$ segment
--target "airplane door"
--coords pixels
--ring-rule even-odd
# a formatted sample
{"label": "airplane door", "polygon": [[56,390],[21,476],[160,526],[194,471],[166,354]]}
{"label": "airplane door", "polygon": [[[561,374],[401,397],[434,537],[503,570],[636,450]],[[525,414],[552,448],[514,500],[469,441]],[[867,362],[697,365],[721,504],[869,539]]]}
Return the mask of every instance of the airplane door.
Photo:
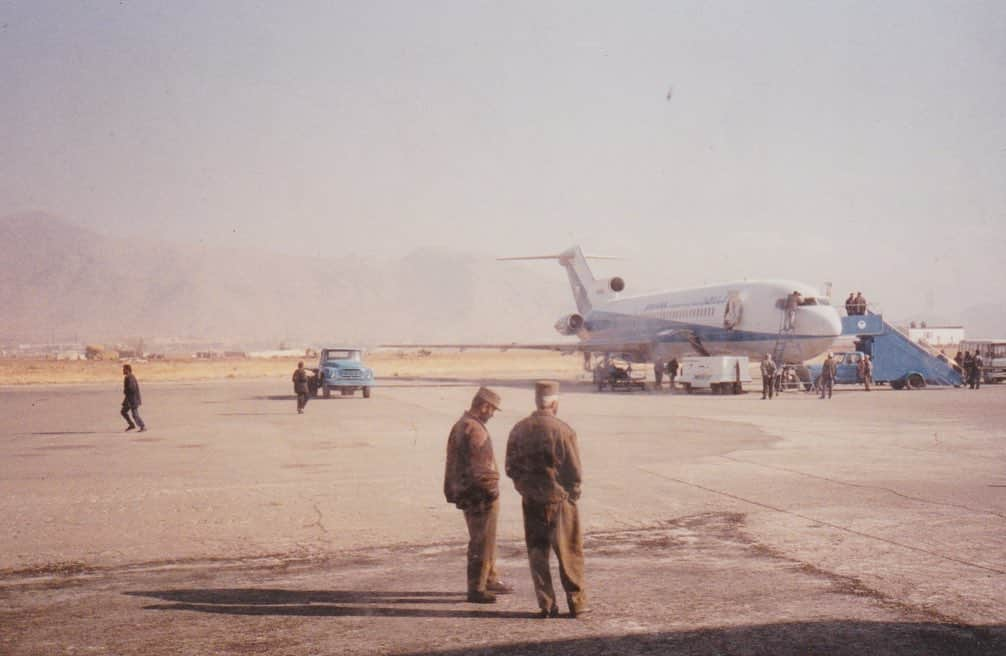
{"label": "airplane door", "polygon": [[729,291],[724,311],[723,324],[726,329],[731,330],[738,326],[742,320],[743,308],[739,292],[735,291]]}

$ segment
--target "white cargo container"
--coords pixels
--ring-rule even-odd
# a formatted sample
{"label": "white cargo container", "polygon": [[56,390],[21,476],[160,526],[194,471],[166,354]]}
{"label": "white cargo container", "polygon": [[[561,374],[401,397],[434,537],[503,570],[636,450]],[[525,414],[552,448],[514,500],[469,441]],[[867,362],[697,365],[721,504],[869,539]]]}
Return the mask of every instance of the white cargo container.
{"label": "white cargo container", "polygon": [[680,371],[677,380],[682,383],[685,390],[689,393],[696,389],[710,389],[713,393],[724,394],[741,394],[743,383],[751,383],[750,364],[747,356],[723,356],[701,357],[683,357]]}

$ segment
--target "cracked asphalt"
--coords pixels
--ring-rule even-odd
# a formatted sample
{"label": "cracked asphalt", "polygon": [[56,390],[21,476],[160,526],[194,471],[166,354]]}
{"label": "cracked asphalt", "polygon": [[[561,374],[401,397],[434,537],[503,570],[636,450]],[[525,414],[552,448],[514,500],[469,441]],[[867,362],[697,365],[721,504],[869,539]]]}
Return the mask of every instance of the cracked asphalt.
{"label": "cracked asphalt", "polygon": [[[144,385],[146,434],[122,433],[117,386],[8,387],[0,390],[0,513],[7,529],[0,534],[0,654],[116,654],[1006,654],[1006,387],[908,392],[839,390],[830,403],[798,392],[764,403],[756,393],[727,397],[659,393],[597,394],[586,385],[565,384],[559,412],[579,433],[585,471],[582,507],[592,614],[580,619],[538,620],[523,548],[519,496],[503,480],[499,565],[516,590],[490,606],[464,602],[464,523],[460,512],[444,503],[441,491],[445,436],[480,381],[399,382],[380,388],[372,398],[316,399],[298,416],[284,380]],[[509,427],[532,409],[531,381],[498,381],[505,408],[488,424],[501,462]]]}

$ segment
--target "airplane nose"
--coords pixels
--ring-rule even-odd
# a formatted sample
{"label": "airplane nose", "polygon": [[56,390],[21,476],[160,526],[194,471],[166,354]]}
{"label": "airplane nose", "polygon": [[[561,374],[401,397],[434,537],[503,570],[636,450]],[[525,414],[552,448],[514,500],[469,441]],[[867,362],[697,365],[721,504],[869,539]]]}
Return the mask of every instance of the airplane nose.
{"label": "airplane nose", "polygon": [[805,308],[813,311],[807,313],[807,328],[806,333],[823,337],[836,337],[842,334],[842,322],[837,310],[829,306],[819,306],[814,308]]}

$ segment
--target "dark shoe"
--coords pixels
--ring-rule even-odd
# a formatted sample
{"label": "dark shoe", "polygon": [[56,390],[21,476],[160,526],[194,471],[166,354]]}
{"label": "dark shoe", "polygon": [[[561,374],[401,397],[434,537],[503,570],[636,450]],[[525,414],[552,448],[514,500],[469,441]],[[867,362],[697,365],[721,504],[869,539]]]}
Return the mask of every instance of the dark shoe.
{"label": "dark shoe", "polygon": [[513,587],[500,580],[488,582],[486,587],[487,591],[497,594],[509,594],[514,591]]}
{"label": "dark shoe", "polygon": [[136,428],[135,425],[129,425],[125,430],[125,432],[128,432],[133,430]]}
{"label": "dark shoe", "polygon": [[539,619],[558,618],[559,616],[559,610],[557,606],[553,606],[550,610],[544,610],[544,609],[539,612]]}
{"label": "dark shoe", "polygon": [[472,603],[491,604],[496,602],[496,598],[494,594],[483,591],[474,591],[467,594],[467,601]]}
{"label": "dark shoe", "polygon": [[145,432],[147,430],[145,426],[143,427],[141,427],[138,432]]}
{"label": "dark shoe", "polygon": [[573,619],[590,613],[591,609],[588,607],[581,607],[577,608],[572,606],[570,609],[570,615]]}

